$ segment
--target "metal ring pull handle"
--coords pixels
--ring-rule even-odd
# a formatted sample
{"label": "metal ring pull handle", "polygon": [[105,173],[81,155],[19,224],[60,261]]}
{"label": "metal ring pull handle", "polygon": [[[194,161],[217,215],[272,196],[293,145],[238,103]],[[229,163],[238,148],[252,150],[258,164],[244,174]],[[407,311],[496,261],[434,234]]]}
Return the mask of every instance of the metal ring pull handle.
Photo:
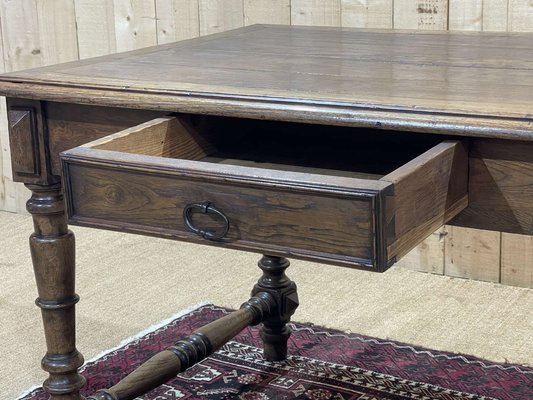
{"label": "metal ring pull handle", "polygon": [[[228,232],[230,227],[230,222],[226,215],[209,202],[205,202],[201,203],[192,203],[185,206],[183,213],[184,222],[190,230],[202,238],[215,241],[224,238]],[[192,222],[192,214],[194,210],[205,214],[209,214],[217,216],[223,220],[224,224],[223,230],[219,233],[195,227]]]}

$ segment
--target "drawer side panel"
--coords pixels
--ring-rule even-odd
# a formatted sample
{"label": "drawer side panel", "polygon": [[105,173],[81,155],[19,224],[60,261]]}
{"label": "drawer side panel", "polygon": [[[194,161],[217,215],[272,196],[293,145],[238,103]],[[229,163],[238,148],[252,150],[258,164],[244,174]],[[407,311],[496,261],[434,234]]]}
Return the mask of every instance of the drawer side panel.
{"label": "drawer side panel", "polygon": [[436,146],[382,179],[394,184],[394,197],[386,216],[393,221],[394,229],[388,237],[387,250],[389,260],[399,259],[436,230],[455,216],[468,205],[468,154],[465,144],[461,142],[447,141]]}

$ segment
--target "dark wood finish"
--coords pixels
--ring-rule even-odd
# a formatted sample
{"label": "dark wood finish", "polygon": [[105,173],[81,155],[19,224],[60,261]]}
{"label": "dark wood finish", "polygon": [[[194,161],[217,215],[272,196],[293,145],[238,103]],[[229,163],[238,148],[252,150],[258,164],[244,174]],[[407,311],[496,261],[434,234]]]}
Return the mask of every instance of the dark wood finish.
{"label": "dark wood finish", "polygon": [[287,343],[290,336],[290,329],[287,324],[294,313],[299,304],[296,284],[286,276],[285,271],[290,265],[289,261],[282,257],[265,256],[260,259],[258,265],[264,273],[252,291],[252,296],[264,292],[268,293],[275,298],[277,307],[264,319],[260,334],[263,341],[265,359],[269,361],[280,361],[285,359],[287,355]]}
{"label": "dark wood finish", "polygon": [[50,164],[50,152],[48,144],[48,138],[45,126],[45,117],[42,108],[42,103],[38,101],[22,99],[8,99],[7,103],[10,141],[13,177],[14,181],[33,184],[53,184],[59,182],[60,177],[52,172]]}
{"label": "dark wood finish", "polygon": [[484,33],[480,34],[387,31],[308,27],[255,25],[250,27],[201,38],[131,52],[8,74],[0,77],[0,95],[143,109],[163,110],[264,119],[286,120],[462,135],[533,140],[531,105],[533,101],[533,54],[530,50],[533,34]]}
{"label": "dark wood finish", "polygon": [[35,111],[31,108],[25,108],[11,107],[8,113],[9,129],[10,133],[10,145],[12,161],[12,170],[21,177],[26,176],[38,178],[40,174],[40,165],[38,139],[35,118]]}
{"label": "dark wood finish", "polygon": [[451,222],[455,225],[529,235],[533,235],[533,143],[528,142],[495,140],[474,140],[471,146],[469,165],[470,165],[469,180],[469,206]]}
{"label": "dark wood finish", "polygon": [[[249,146],[242,134],[231,140],[231,131],[223,135],[205,134],[183,117],[176,118],[166,117],[148,122],[63,153],[70,219],[72,223],[151,234],[206,244],[205,238],[196,236],[183,221],[182,212],[188,204],[210,202],[230,219],[230,228],[223,240],[208,243],[227,247],[369,268],[380,271],[387,269],[394,261],[467,206],[467,159],[465,147],[457,142],[444,142],[435,146],[424,142],[420,149],[430,148],[410,161],[412,149],[406,150],[388,142],[389,136],[380,141],[377,134],[370,132],[372,140],[346,141],[345,132],[329,131],[330,155],[324,151],[323,136],[315,143],[311,137],[305,143],[296,135],[295,144],[291,145],[290,133],[281,135],[286,145],[293,149],[284,156],[283,151],[276,148],[281,140],[272,131],[272,137],[262,136],[258,145],[254,139]],[[291,172],[289,162],[297,164],[303,156],[305,163],[299,166],[321,174]],[[200,224],[217,230],[224,229],[219,221],[212,222],[204,217]],[[239,161],[224,157],[226,145],[235,158],[243,157],[247,166],[243,167]],[[337,161],[345,148],[349,149],[345,163]],[[216,142],[219,137],[227,137],[231,145]],[[340,168],[344,168],[343,174],[354,177],[337,176]],[[393,169],[384,178],[381,172]],[[240,126],[231,126],[237,132],[241,132]],[[212,151],[220,157],[207,157]],[[391,154],[388,160],[384,160],[384,154]],[[358,162],[359,153],[364,161]]]}
{"label": "dark wood finish", "polygon": [[[242,174],[233,177],[229,174],[206,175],[199,171],[180,170],[176,172],[146,168],[140,170],[124,166],[117,169],[115,165],[93,164],[71,159],[66,163],[67,190],[69,194],[70,221],[74,224],[147,234],[199,243],[282,255],[333,262],[346,265],[361,265],[375,269],[374,240],[373,210],[378,206],[380,192],[351,189],[349,185],[339,188],[326,186],[315,181],[307,183],[307,188],[291,188],[291,184],[302,184],[287,177],[281,180],[264,173],[264,181],[256,181]],[[230,231],[222,241],[208,241],[191,232],[185,224],[182,214],[186,204],[210,201],[230,219]],[[198,215],[197,226],[217,230],[223,227],[221,223]]]}
{"label": "dark wood finish", "polygon": [[75,271],[74,234],[67,229],[63,197],[61,191],[61,186],[57,184],[52,186],[27,185],[32,192],[32,196],[26,207],[33,217],[35,231],[30,238],[30,246],[38,292],[37,305],[41,308],[47,347],[47,352],[42,361],[42,368],[50,374],[43,387],[53,400],[80,400],[79,390],[84,385],[85,379],[76,371],[84,362],[82,355],[75,348],[75,305],[80,298],[74,293]]}

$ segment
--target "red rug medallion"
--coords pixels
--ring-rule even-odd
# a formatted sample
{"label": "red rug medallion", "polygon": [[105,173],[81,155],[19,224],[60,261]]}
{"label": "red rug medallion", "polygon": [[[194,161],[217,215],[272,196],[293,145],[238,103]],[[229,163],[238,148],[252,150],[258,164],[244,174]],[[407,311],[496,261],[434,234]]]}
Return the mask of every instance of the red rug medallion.
{"label": "red rug medallion", "polygon": [[[289,345],[290,356],[285,362],[267,362],[263,360],[258,328],[254,327],[244,331],[215,354],[164,385],[140,398],[144,400],[213,399],[272,400],[281,399],[334,400],[398,400],[402,399],[471,400],[478,399],[533,400],[533,369],[523,366],[493,363],[471,357],[412,347],[404,344],[295,323]],[[216,306],[208,305],[199,308],[85,366],[82,374],[88,377],[85,394],[93,393],[99,389],[111,386],[157,351],[162,350],[199,327],[226,314],[230,311]],[[26,400],[45,400],[47,397],[40,388],[22,398]]]}

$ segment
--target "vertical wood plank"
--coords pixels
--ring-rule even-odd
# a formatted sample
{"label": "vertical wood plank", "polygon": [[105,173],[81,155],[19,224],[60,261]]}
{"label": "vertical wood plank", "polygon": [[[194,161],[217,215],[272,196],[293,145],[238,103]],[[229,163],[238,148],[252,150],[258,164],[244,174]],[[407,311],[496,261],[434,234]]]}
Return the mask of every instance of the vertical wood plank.
{"label": "vertical wood plank", "polygon": [[[7,169],[4,165],[4,159],[7,163],[9,160],[9,148],[7,144],[8,140],[8,130],[5,97],[0,97],[0,210],[6,210],[6,187]],[[3,58],[2,63],[2,69],[3,67]]]}
{"label": "vertical wood plank", "polygon": [[3,22],[2,31],[6,71],[12,71],[36,67],[61,62],[74,60],[78,58],[74,0],[1,0],[0,14]]}
{"label": "vertical wood plank", "polygon": [[[6,202],[5,200],[6,196],[6,183],[5,185],[6,169],[4,166],[4,160],[8,160],[10,158],[9,149],[6,144],[8,140],[8,130],[5,97],[0,97],[0,210],[5,210]],[[5,73],[3,40],[2,29],[3,21],[0,12],[0,73]]]}
{"label": "vertical wood plank", "polygon": [[507,31],[508,25],[508,0],[483,0],[483,31]]}
{"label": "vertical wood plank", "polygon": [[290,10],[290,0],[244,0],[244,23],[246,26],[256,24],[279,24],[290,25],[291,21]]}
{"label": "vertical wood plank", "polygon": [[237,28],[244,25],[244,19],[243,0],[199,0],[200,35],[202,36]]}
{"label": "vertical wood plank", "polygon": [[[114,19],[113,0],[75,0],[75,13],[76,17],[79,54],[80,59],[93,57],[116,53],[115,23]],[[98,34],[95,34],[95,27],[98,26]]]}
{"label": "vertical wood plank", "polygon": [[341,25],[345,27],[368,28],[390,29],[393,25],[393,0],[341,0]]}
{"label": "vertical wood plank", "polygon": [[483,0],[471,0],[467,1],[461,0],[449,0],[449,30],[472,31],[481,31],[483,27],[482,20],[483,22]]}
{"label": "vertical wood plank", "polygon": [[37,0],[37,9],[38,31],[43,65],[48,65],[76,60],[79,58],[78,53],[78,49],[76,25],[74,0]]}
{"label": "vertical wood plank", "polygon": [[37,67],[42,65],[42,58],[40,46],[38,27],[37,6],[35,0],[2,0],[0,9],[1,17],[3,22],[2,31],[5,61],[5,67],[7,72],[28,68]]}
{"label": "vertical wood plank", "polygon": [[500,266],[501,232],[486,231],[475,229],[450,226],[445,241],[445,275],[480,280],[494,282],[500,282]]}
{"label": "vertical wood plank", "polygon": [[[3,14],[0,10],[0,73],[2,73],[6,72],[5,65],[4,52],[4,48],[3,41],[4,43],[3,27],[4,23]],[[4,8],[2,2],[1,4],[0,2],[0,7]]]}
{"label": "vertical wood plank", "polygon": [[116,47],[117,52],[132,50],[155,45],[157,44],[156,12],[155,11],[155,0],[131,0],[127,1],[114,1],[114,17],[115,25]]}
{"label": "vertical wood plank", "polygon": [[446,30],[448,26],[448,0],[394,0],[394,18],[393,25],[395,29],[409,29],[432,30]]}
{"label": "vertical wood plank", "polygon": [[199,28],[199,7],[198,0],[156,0],[157,32],[157,40],[158,44],[162,44],[191,38],[198,37],[200,33]]}
{"label": "vertical wood plank", "polygon": [[533,288],[533,237],[531,236],[503,233],[502,236],[502,253],[501,276],[501,283],[507,285],[517,286],[529,288]]}
{"label": "vertical wood plank", "polygon": [[508,25],[508,30],[514,32],[529,32],[533,31],[533,1],[529,0],[509,0]]}
{"label": "vertical wood plank", "polygon": [[423,272],[426,272],[443,275],[444,271],[444,252],[446,229],[443,227],[431,235],[399,261],[396,265],[397,266]]}
{"label": "vertical wood plank", "polygon": [[298,25],[329,26],[340,26],[341,22],[341,11],[340,0],[291,0],[291,25]]}

